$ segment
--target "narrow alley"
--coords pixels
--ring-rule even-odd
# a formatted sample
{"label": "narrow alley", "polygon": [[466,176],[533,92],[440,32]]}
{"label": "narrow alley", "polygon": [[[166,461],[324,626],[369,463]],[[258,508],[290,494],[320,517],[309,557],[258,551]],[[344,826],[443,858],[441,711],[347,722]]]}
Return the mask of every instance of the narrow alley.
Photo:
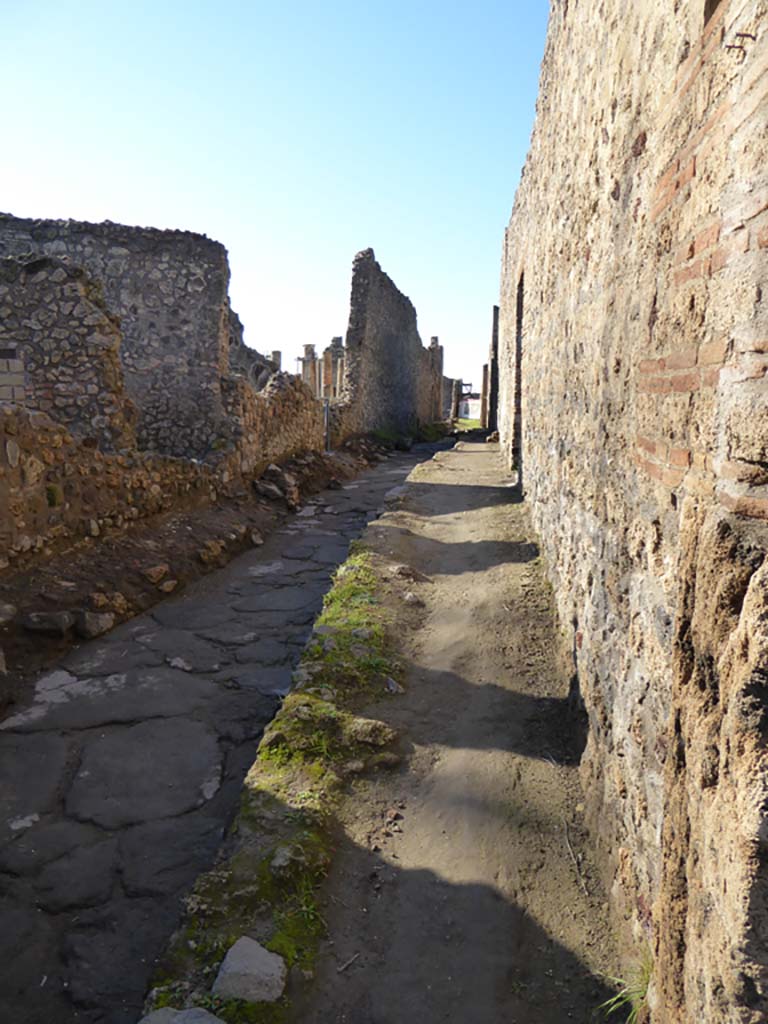
{"label": "narrow alley", "polygon": [[368,527],[363,544],[392,563],[415,570],[406,588],[425,606],[414,611],[412,629],[400,632],[397,645],[406,665],[405,695],[383,698],[362,712],[395,728],[410,748],[407,769],[355,783],[342,807],[343,833],[323,900],[329,933],[316,977],[290,1019],[298,1024],[391,1024],[415,1018],[425,1024],[556,1024],[603,1020],[598,1008],[611,994],[602,975],[616,973],[605,901],[586,846],[576,768],[586,734],[569,702],[569,678],[557,635],[550,592],[526,509],[493,444],[461,442],[415,468],[399,506]]}

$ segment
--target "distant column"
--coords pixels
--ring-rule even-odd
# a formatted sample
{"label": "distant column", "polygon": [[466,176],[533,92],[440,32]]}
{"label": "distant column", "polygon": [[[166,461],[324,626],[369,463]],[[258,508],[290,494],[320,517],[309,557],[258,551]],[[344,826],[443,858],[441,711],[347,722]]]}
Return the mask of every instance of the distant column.
{"label": "distant column", "polygon": [[270,360],[274,365],[278,372],[281,368],[281,351],[273,350],[270,356]]}
{"label": "distant column", "polygon": [[430,375],[431,397],[431,421],[437,422],[443,419],[443,399],[442,395],[443,375],[443,349],[437,336],[433,336],[430,341]]}
{"label": "distant column", "polygon": [[487,429],[492,432],[498,430],[498,407],[499,385],[498,350],[499,330],[499,306],[495,305],[493,309],[492,334],[489,357],[489,379],[488,396]]}
{"label": "distant column", "polygon": [[339,396],[341,390],[340,367],[343,367],[345,355],[343,341],[342,337],[334,337],[329,348],[331,363],[331,375],[329,397],[335,398]]}
{"label": "distant column", "polygon": [[451,415],[453,388],[453,379],[444,376],[441,385],[441,401],[440,420],[445,421],[450,419]]}
{"label": "distant column", "polygon": [[323,351],[322,360],[322,384],[321,397],[328,398],[332,397],[334,377],[333,370],[333,353],[330,346]]}
{"label": "distant column", "polygon": [[453,382],[451,409],[451,419],[459,419],[459,410],[463,394],[463,382],[459,379],[455,379]]}
{"label": "distant column", "polygon": [[481,425],[483,429],[488,429],[488,416],[489,364],[484,364],[482,371],[481,411]]}
{"label": "distant column", "polygon": [[302,379],[310,388],[315,395],[317,395],[317,375],[316,371],[317,361],[314,344],[304,344],[304,356],[301,361],[302,371]]}

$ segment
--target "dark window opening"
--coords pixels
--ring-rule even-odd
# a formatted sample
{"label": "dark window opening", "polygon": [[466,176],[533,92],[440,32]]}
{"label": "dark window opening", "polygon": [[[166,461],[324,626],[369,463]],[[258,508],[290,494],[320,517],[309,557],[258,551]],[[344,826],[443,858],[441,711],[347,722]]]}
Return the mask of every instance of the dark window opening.
{"label": "dark window opening", "polygon": [[0,348],[0,359],[17,359],[17,348]]}
{"label": "dark window opening", "polygon": [[704,20],[705,25],[710,19],[722,1],[723,0],[705,0]]}

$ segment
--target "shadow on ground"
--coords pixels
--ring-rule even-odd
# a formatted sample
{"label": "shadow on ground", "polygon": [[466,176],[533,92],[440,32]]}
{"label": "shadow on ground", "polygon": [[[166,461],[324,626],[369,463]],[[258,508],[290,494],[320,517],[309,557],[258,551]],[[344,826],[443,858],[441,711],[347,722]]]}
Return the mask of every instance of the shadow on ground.
{"label": "shadow on ground", "polygon": [[414,566],[428,575],[463,575],[469,572],[481,572],[499,565],[512,564],[522,564],[533,561],[539,557],[540,552],[537,544],[526,541],[466,541],[448,543],[413,534],[411,530],[391,525],[384,519],[373,525],[375,530],[391,532],[394,540],[407,546],[410,536],[418,543],[418,566],[414,560]]}
{"label": "shadow on ground", "polygon": [[[328,900],[327,916],[333,944],[325,947],[313,982],[294,991],[295,1005],[290,1020],[304,1024],[393,1024],[415,1019],[422,1024],[562,1024],[570,1020],[583,1024],[604,1020],[596,1008],[614,993],[570,951],[550,936],[517,904],[504,898],[497,888],[482,884],[452,884],[430,870],[402,870],[375,852],[360,847],[346,838],[341,839],[327,890],[343,894],[343,905],[338,899]],[[339,968],[356,956],[352,966],[340,973]]]}
{"label": "shadow on ground", "polygon": [[[408,483],[408,504],[429,506],[433,514],[447,514],[522,503],[523,499],[520,487],[516,484],[505,486],[472,485],[426,482],[415,480]],[[435,507],[440,510],[435,513]]]}
{"label": "shadow on ground", "polygon": [[[407,677],[412,680],[414,703],[411,713],[423,720],[423,704],[429,707],[429,734],[421,739],[443,746],[467,749],[495,749],[571,767],[579,764],[587,742],[587,723],[583,713],[570,697],[543,696],[508,689],[491,682],[479,685],[471,683],[455,672],[430,670],[411,664],[407,670]],[[482,717],[473,721],[475,728],[465,729],[463,719],[456,717],[453,710],[457,707],[484,708]],[[499,728],[499,721],[507,724],[503,732]],[[493,728],[481,729],[484,722]]]}

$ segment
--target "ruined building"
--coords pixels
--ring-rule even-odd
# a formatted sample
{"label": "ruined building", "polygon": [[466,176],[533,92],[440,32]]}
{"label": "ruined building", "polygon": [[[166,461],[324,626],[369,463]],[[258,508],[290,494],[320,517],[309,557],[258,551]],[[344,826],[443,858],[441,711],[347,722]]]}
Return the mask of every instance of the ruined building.
{"label": "ruined building", "polygon": [[659,1024],[757,1024],[768,1019],[768,386],[768,4],[763,0],[606,1],[600,4],[555,0],[552,8],[533,139],[504,242],[498,348],[499,426],[506,455],[518,464],[549,568],[560,617],[572,644],[579,690],[589,721],[582,770],[591,827],[601,849],[617,920],[640,958],[645,947],[652,957],[651,1019]]}
{"label": "ruined building", "polygon": [[437,337],[432,337],[428,348],[423,347],[418,333],[416,312],[410,300],[400,292],[375,259],[373,249],[359,253],[354,262],[349,326],[345,345],[341,337],[334,337],[319,359],[312,344],[306,345],[301,364],[301,377],[316,396],[333,402],[332,416],[336,435],[377,431],[412,435],[422,425],[451,417],[443,408],[443,350]]}
{"label": "ruined building", "polygon": [[[0,568],[106,529],[119,529],[144,516],[234,493],[272,462],[374,430],[408,431],[441,418],[442,350],[420,346],[413,306],[384,274],[369,249],[355,260],[348,347],[333,346],[327,388],[280,371],[280,352],[264,356],[244,345],[242,326],[228,301],[229,266],[223,245],[193,233],[63,221],[34,221],[0,214]],[[328,393],[337,399],[331,424],[316,396]]]}

